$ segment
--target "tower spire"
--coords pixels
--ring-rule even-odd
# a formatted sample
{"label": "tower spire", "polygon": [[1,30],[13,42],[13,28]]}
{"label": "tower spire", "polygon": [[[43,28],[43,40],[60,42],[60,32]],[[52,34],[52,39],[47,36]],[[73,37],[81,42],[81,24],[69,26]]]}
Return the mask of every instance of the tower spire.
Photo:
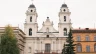
{"label": "tower spire", "polygon": [[34,0],[30,0],[32,1],[32,5]]}
{"label": "tower spire", "polygon": [[65,0],[64,0],[64,4],[65,4]]}

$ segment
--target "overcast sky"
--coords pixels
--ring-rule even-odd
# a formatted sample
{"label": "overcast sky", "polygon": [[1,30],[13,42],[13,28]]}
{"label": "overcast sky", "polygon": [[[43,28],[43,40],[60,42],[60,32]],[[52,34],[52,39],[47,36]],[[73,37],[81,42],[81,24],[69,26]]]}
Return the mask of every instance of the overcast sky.
{"label": "overcast sky", "polygon": [[[73,23],[72,26],[74,28],[80,28],[78,27],[84,28],[88,27],[90,28],[94,28],[94,22],[96,26],[96,0],[66,0],[65,2],[69,8],[69,9],[71,13],[70,19],[71,17],[71,22]],[[0,0],[0,27],[4,26],[8,24],[11,24],[13,26],[18,26],[19,23],[19,26],[22,30],[24,27],[24,25],[23,25],[25,21],[26,17],[25,13],[28,8],[31,3],[32,5],[32,1],[30,0]],[[57,30],[58,28],[58,22],[59,20],[58,13],[60,10],[61,5],[64,3],[64,0],[34,0],[33,4],[35,5],[37,10],[38,16],[37,20],[39,23],[38,22],[39,28],[39,30],[42,26],[42,22],[46,20],[47,16],[49,17],[52,22],[53,20],[54,26]]]}

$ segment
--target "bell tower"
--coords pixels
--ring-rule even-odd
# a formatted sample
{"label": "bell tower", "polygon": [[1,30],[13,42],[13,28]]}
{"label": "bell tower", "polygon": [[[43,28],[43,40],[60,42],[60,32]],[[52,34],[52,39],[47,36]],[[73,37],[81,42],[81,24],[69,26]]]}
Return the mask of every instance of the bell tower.
{"label": "bell tower", "polygon": [[61,37],[67,37],[70,29],[71,28],[71,24],[70,15],[71,13],[68,8],[66,4],[62,4],[59,14],[59,24],[58,22],[59,35]]}
{"label": "bell tower", "polygon": [[26,12],[26,18],[25,22],[24,27],[25,30],[24,30],[26,34],[27,37],[35,37],[36,35],[37,29],[38,31],[38,26],[37,19],[38,15],[36,11],[36,8],[34,4],[31,4],[28,8],[28,10]]}

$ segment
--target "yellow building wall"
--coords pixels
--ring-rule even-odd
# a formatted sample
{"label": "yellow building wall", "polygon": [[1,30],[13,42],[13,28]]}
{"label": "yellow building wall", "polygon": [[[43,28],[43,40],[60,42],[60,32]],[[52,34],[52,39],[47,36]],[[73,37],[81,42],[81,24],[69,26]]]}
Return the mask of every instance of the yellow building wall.
{"label": "yellow building wall", "polygon": [[[96,33],[73,33],[73,38],[75,42],[74,42],[74,44],[77,44],[80,43],[82,45],[82,53],[78,53],[78,54],[90,54],[91,52],[94,52],[94,45],[96,42],[94,41],[94,36],[96,36]],[[90,46],[90,53],[83,53],[86,52],[86,47],[88,45]],[[85,37],[88,36],[90,37],[90,41],[85,41]],[[77,41],[77,36],[80,36],[81,37],[81,41],[80,42]],[[75,46],[75,50],[76,50],[76,46]],[[94,54],[94,53],[91,53]],[[96,53],[95,54],[96,54]]]}

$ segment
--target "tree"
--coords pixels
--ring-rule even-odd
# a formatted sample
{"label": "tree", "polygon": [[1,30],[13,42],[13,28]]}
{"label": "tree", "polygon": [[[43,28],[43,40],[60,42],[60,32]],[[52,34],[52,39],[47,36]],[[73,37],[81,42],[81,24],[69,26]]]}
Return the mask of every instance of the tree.
{"label": "tree", "polygon": [[69,44],[66,44],[67,49],[66,47],[66,53],[69,54],[75,54],[74,50],[75,51],[74,49],[76,44],[74,44],[74,42],[72,34],[72,30],[70,29],[67,40],[65,41]]}
{"label": "tree", "polygon": [[62,50],[62,53],[60,54],[66,54],[66,51],[65,42]]}
{"label": "tree", "polygon": [[1,41],[0,48],[1,54],[19,54],[19,48],[17,44],[17,40],[14,34],[12,27],[9,25],[5,27],[4,35],[3,33],[1,36]]}

